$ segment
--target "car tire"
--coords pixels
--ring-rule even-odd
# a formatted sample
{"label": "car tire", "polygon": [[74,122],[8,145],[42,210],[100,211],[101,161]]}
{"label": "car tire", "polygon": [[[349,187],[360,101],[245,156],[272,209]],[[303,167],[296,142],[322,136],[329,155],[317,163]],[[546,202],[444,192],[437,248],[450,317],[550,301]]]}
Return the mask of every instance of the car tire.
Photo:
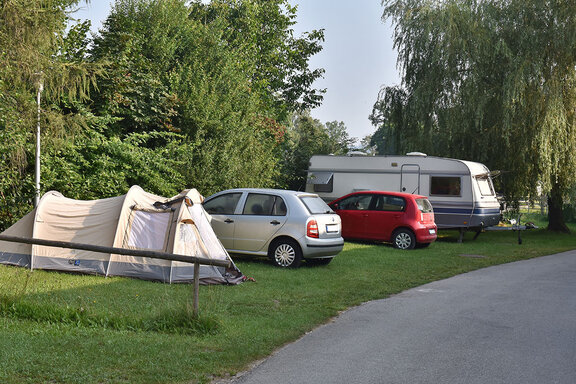
{"label": "car tire", "polygon": [[407,229],[399,229],[394,232],[392,239],[392,243],[395,248],[403,250],[413,249],[416,244],[415,234],[414,236],[413,232]]}
{"label": "car tire", "polygon": [[291,239],[281,239],[274,241],[269,250],[269,256],[275,266],[283,268],[297,268],[300,266],[302,258],[302,252],[298,243]]}

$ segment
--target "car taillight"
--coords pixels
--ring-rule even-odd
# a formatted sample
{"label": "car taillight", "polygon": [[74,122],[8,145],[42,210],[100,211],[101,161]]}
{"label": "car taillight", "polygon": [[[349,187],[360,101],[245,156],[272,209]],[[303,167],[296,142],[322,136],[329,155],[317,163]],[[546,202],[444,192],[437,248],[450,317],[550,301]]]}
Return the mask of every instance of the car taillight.
{"label": "car taillight", "polygon": [[307,224],[307,236],[313,238],[319,238],[319,234],[318,225],[316,221],[317,220],[310,220]]}

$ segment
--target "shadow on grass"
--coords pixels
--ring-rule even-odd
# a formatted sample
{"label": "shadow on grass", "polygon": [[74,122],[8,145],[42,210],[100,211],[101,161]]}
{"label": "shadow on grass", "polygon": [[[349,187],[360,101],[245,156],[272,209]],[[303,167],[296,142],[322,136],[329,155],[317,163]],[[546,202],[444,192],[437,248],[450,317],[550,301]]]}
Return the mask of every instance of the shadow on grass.
{"label": "shadow on grass", "polygon": [[[48,282],[65,280],[70,274],[53,271],[30,271],[19,267],[1,266],[0,273],[2,278],[0,300],[0,316],[13,319],[34,321],[33,322],[122,331],[138,331],[201,336],[218,333],[220,325],[216,319],[206,316],[195,316],[190,301],[184,298],[169,300],[165,297],[151,297],[145,294],[141,296],[136,293],[144,286],[144,290],[157,289],[159,283],[125,278],[105,278],[100,276],[76,275],[71,278],[78,280],[101,279],[107,283],[101,284],[87,285],[66,289],[59,287],[47,287]],[[183,293],[187,296],[181,287],[166,285],[168,290],[179,296]],[[191,285],[186,285],[191,293]]]}
{"label": "shadow on grass", "polygon": [[[238,254],[231,254],[231,256],[235,262],[246,262],[250,263],[254,265],[265,266],[279,270],[284,269],[274,265],[274,263],[266,256],[257,256]],[[319,260],[309,259],[304,259],[301,264],[299,268],[320,268],[324,267],[329,263],[323,262]],[[288,269],[294,269],[292,268],[285,268]]]}

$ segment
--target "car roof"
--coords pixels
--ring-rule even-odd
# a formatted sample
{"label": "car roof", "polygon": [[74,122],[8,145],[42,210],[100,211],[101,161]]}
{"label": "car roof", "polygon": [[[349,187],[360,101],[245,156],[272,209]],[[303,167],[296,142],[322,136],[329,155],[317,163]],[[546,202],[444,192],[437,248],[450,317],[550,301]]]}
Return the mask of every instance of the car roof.
{"label": "car roof", "polygon": [[211,196],[222,194],[225,193],[241,192],[264,193],[277,194],[283,196],[289,196],[287,195],[296,196],[312,196],[317,197],[317,194],[307,192],[290,190],[279,189],[261,188],[237,188],[221,191]]}
{"label": "car roof", "polygon": [[345,196],[349,196],[363,194],[386,194],[386,195],[402,197],[407,198],[412,198],[416,199],[421,198],[427,198],[426,196],[414,194],[408,194],[410,193],[392,191],[372,190],[367,190],[363,191],[359,191],[353,192]]}

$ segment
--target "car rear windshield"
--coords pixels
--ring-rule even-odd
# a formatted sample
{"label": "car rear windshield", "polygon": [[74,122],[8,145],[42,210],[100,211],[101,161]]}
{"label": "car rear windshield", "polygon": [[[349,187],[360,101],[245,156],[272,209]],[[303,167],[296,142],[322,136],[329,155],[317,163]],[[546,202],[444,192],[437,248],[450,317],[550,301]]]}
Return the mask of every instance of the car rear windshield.
{"label": "car rear windshield", "polygon": [[300,196],[301,200],[310,212],[312,214],[316,214],[333,213],[332,209],[318,196]]}
{"label": "car rear windshield", "polygon": [[416,201],[418,208],[421,212],[426,213],[433,212],[433,208],[431,204],[428,199],[422,198],[418,199],[416,199]]}

